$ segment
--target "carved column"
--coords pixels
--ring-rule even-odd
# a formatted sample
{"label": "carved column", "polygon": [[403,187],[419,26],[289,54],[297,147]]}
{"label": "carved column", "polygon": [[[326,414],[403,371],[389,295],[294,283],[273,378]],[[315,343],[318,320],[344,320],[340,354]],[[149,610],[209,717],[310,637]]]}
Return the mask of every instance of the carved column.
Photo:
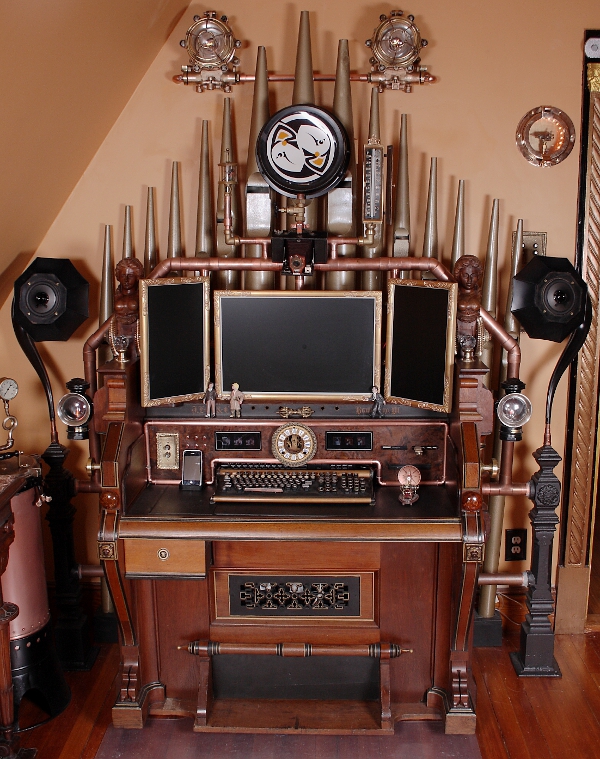
{"label": "carved column", "polygon": [[533,454],[540,468],[531,479],[534,507],[529,514],[533,530],[533,550],[531,568],[535,581],[528,591],[526,601],[529,612],[521,627],[521,640],[520,651],[511,654],[511,659],[518,676],[562,676],[554,656],[554,633],[549,618],[554,609],[551,587],[552,552],[554,532],[559,521],[556,510],[560,502],[561,483],[553,470],[562,459],[551,446],[545,445]]}
{"label": "carved column", "polygon": [[572,440],[567,451],[565,471],[565,495],[563,507],[564,533],[564,553],[558,575],[558,589],[556,615],[556,633],[583,633],[587,613],[587,596],[589,577],[588,554],[592,508],[595,502],[596,480],[594,475],[597,450],[595,443],[598,408],[598,368],[600,361],[600,335],[598,325],[598,309],[600,289],[600,63],[589,63],[587,69],[587,82],[589,93],[589,115],[586,165],[582,169],[581,182],[585,182],[583,201],[584,207],[579,212],[583,219],[582,230],[581,273],[588,286],[588,292],[594,314],[589,332],[580,354],[575,374],[571,377],[572,409]]}

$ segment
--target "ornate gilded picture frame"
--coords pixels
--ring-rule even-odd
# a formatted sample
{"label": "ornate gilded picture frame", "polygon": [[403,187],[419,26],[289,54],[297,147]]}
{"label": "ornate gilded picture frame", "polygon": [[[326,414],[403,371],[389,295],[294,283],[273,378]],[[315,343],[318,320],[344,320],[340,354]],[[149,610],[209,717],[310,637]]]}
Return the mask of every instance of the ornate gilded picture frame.
{"label": "ornate gilded picture frame", "polygon": [[152,280],[141,280],[140,285],[140,346],[142,406],[148,407],[177,402],[197,400],[203,397],[210,380],[210,293],[208,277],[178,277]]}
{"label": "ornate gilded picture frame", "polygon": [[456,335],[457,284],[446,282],[392,279],[388,284],[385,385],[385,402],[449,413],[451,409],[453,371]]}
{"label": "ornate gilded picture frame", "polygon": [[379,387],[381,368],[382,293],[373,291],[218,291],[214,292],[215,384],[219,398],[229,399],[232,384],[236,382],[247,400],[317,402],[369,401],[374,385]]}

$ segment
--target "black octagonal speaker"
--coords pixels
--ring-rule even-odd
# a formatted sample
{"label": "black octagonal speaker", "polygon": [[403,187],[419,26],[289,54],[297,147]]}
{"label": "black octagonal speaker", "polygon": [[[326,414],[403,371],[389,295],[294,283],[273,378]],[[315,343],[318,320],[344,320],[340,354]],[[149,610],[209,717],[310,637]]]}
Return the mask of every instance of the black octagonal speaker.
{"label": "black octagonal speaker", "polygon": [[532,338],[561,342],[581,324],[584,318],[587,287],[580,275],[567,258],[551,258],[543,256],[535,256],[513,279],[513,294],[511,310],[527,334]]}
{"label": "black octagonal speaker", "polygon": [[14,282],[14,320],[21,325],[34,341],[66,341],[88,317],[89,284],[79,273],[69,259],[36,258],[24,273]]}

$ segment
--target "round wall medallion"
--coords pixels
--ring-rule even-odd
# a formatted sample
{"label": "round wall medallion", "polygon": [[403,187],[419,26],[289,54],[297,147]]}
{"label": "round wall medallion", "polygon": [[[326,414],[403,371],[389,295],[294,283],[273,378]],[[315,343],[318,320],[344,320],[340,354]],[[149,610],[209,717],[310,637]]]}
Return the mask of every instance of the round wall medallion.
{"label": "round wall medallion", "polygon": [[567,114],[557,108],[546,106],[540,106],[531,110],[521,119],[516,132],[516,143],[524,157],[534,165],[543,167],[556,165],[562,161],[571,153],[575,140],[575,131],[573,123]]}
{"label": "round wall medallion", "polygon": [[297,423],[293,423],[280,426],[274,433],[272,439],[272,453],[282,463],[292,467],[302,466],[314,457],[317,449],[317,441],[314,432],[307,426]]}
{"label": "round wall medallion", "polygon": [[256,154],[259,170],[266,181],[273,189],[291,198],[303,193],[309,199],[325,194],[338,185],[345,175],[349,159],[349,145],[346,133],[340,122],[331,113],[312,105],[296,105],[282,109],[271,118],[260,132],[256,147]]}

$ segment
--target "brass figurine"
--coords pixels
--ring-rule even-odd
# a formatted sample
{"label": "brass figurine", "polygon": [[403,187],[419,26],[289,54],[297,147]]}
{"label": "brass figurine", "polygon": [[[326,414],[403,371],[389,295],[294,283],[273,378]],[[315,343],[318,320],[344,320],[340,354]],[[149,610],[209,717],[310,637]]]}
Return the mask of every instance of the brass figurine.
{"label": "brass figurine", "polygon": [[235,417],[240,418],[241,416],[241,408],[244,401],[245,397],[243,392],[239,390],[239,383],[232,383],[232,389],[230,399],[230,416],[231,418]]}
{"label": "brass figurine", "polygon": [[[125,363],[129,360],[127,353],[131,356],[134,351],[139,354],[139,310],[138,291],[139,281],[143,274],[143,265],[137,258],[124,258],[119,261],[115,268],[115,275],[119,283],[115,297],[114,310],[109,329],[109,343],[115,357],[121,363]],[[129,348],[134,343],[136,348]]]}
{"label": "brass figurine", "polygon": [[206,407],[206,417],[216,417],[216,399],[217,395],[215,387],[213,382],[210,382],[205,393],[203,397],[203,401]]}
{"label": "brass figurine", "polygon": [[482,295],[481,290],[481,285],[483,277],[483,267],[477,256],[465,255],[458,259],[454,268],[454,275],[459,285],[457,309],[457,327],[458,343],[461,350],[461,357],[466,361],[472,361],[478,340],[480,312]]}

